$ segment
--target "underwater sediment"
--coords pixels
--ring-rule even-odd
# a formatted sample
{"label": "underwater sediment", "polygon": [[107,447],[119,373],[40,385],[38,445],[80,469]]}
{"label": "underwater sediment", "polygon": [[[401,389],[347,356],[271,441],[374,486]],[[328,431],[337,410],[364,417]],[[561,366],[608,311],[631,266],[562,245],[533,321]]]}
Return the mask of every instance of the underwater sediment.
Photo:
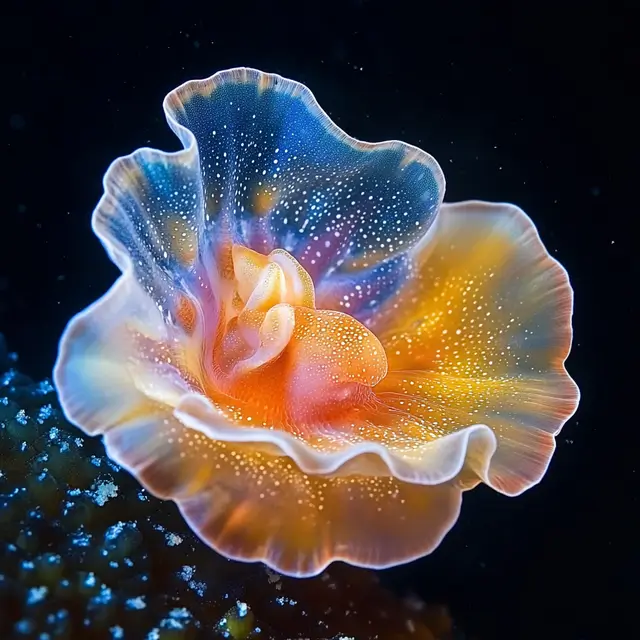
{"label": "underwater sediment", "polygon": [[0,639],[29,638],[184,640],[204,638],[263,639],[444,640],[459,638],[446,609],[398,597],[381,586],[375,573],[335,563],[317,578],[300,580],[282,576],[259,564],[245,564],[227,560],[206,546],[190,531],[173,503],[158,500],[143,490],[134,478],[107,458],[100,440],[84,436],[64,419],[50,380],[35,382],[16,369],[16,356],[7,352],[4,337],[0,338]]}

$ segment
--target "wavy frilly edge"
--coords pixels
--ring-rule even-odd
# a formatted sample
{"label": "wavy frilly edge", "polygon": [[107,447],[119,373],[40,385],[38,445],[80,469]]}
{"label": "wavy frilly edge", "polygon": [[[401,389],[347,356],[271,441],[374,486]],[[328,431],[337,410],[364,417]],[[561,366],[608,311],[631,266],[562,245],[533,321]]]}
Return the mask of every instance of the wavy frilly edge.
{"label": "wavy frilly edge", "polygon": [[[403,171],[410,167],[423,166],[434,184],[435,195],[424,208],[425,224],[420,226],[426,231],[431,224],[443,200],[446,184],[442,169],[434,157],[414,145],[398,140],[390,140],[372,143],[359,140],[347,134],[336,124],[322,108],[309,88],[301,83],[273,74],[246,67],[240,67],[218,72],[207,79],[187,81],[166,95],[163,101],[163,109],[167,123],[185,148],[174,152],[166,152],[144,146],[129,154],[118,158],[111,163],[103,179],[104,193],[92,216],[92,229],[101,241],[110,258],[124,273],[131,267],[130,253],[115,236],[114,230],[109,223],[117,213],[121,196],[136,183],[145,182],[144,167],[168,165],[184,169],[187,174],[199,173],[201,160],[197,138],[189,127],[179,122],[182,117],[188,122],[186,108],[195,97],[210,99],[216,89],[229,85],[250,85],[258,88],[258,99],[266,90],[273,90],[293,101],[300,101],[308,111],[309,116],[320,124],[337,144],[364,154],[389,151],[395,153],[400,159],[398,168]],[[421,238],[417,237],[412,240],[405,239],[403,246],[397,253],[402,254]],[[206,206],[205,198],[198,194],[198,205],[204,210]],[[201,233],[204,228],[203,221],[199,220],[196,225]],[[351,264],[357,270],[363,265],[354,260]],[[310,266],[297,256],[307,270]],[[388,254],[377,258],[381,262]]]}
{"label": "wavy frilly edge", "polygon": [[[466,273],[477,285],[488,271],[493,270],[483,291],[483,315],[492,301],[496,303],[492,314],[500,316],[499,300],[509,314],[498,319],[498,326],[507,331],[513,325],[512,336],[501,345],[519,354],[515,361],[502,363],[493,333],[493,351],[480,352],[478,357],[493,353],[494,362],[483,363],[483,374],[500,381],[511,379],[518,398],[495,395],[494,415],[485,407],[486,424],[466,427],[473,430],[483,425],[493,432],[495,448],[484,460],[478,460],[474,446],[468,447],[465,464],[456,479],[464,490],[474,488],[480,481],[506,496],[517,496],[539,483],[546,473],[556,448],[556,437],[575,413],[580,401],[580,389],[567,371],[566,362],[572,348],[574,293],[567,270],[547,250],[533,221],[521,208],[510,203],[471,200],[443,204],[436,221],[419,244],[411,250],[418,273],[427,276],[409,282],[397,299],[382,305],[370,326],[382,341],[390,357],[390,372],[397,376],[402,366],[409,368],[404,355],[397,357],[398,339],[404,332],[415,333],[415,315],[408,314],[399,322],[397,309],[410,299],[427,298],[426,307],[415,314],[427,311],[430,288],[437,289],[440,300],[444,299],[442,286]],[[452,335],[451,327],[444,321],[436,326]],[[410,364],[415,367],[425,365],[425,361],[419,358]],[[487,389],[481,387],[488,404],[492,400]],[[461,266],[446,274],[456,259]],[[461,340],[459,348],[464,356],[465,345]],[[482,322],[487,323],[487,318],[476,318]]]}
{"label": "wavy frilly edge", "polygon": [[[559,374],[570,393],[571,410],[548,433],[550,440],[545,463],[527,483],[514,489],[491,479],[491,464],[500,447],[494,431],[487,424],[474,424],[426,444],[408,460],[376,442],[359,444],[344,450],[323,453],[285,432],[239,426],[228,421],[208,399],[189,392],[182,381],[163,368],[162,374],[138,361],[128,326],[135,317],[135,328],[159,343],[167,338],[164,318],[156,303],[135,277],[132,261],[124,246],[114,241],[105,220],[113,217],[122,193],[136,176],[141,156],[146,164],[156,162],[186,167],[198,164],[198,149],[194,135],[173,117],[192,94],[206,95],[225,82],[253,82],[264,89],[277,86],[304,101],[329,132],[357,150],[402,147],[409,161],[424,162],[434,173],[443,194],[445,180],[435,160],[421,150],[401,142],[365,143],[350,137],[334,124],[302,84],[250,69],[234,69],[216,74],[207,80],[188,82],[169,94],[163,103],[167,120],[184,145],[184,151],[165,153],[146,148],[113,162],[104,179],[105,193],[93,215],[92,226],[113,261],[124,272],[107,294],[71,320],[62,337],[53,376],[67,419],[91,435],[104,435],[109,456],[134,475],[153,495],[174,500],[196,533],[211,546],[231,559],[263,562],[281,572],[299,576],[315,575],[336,559],[365,567],[382,568],[413,560],[434,550],[458,518],[462,492],[482,481],[508,495],[516,495],[541,480],[554,450],[554,437],[577,408],[580,393],[563,366],[570,349],[573,295],[566,270],[545,251],[532,221],[517,207],[474,202],[442,206],[440,217],[459,208],[512,207],[522,224],[529,228],[568,298],[559,321],[564,339]],[[283,491],[273,490],[279,499],[265,500],[252,483],[259,476],[262,488],[272,480],[276,488],[290,481],[290,500],[282,499]],[[439,226],[436,222],[413,250],[417,255],[428,255]],[[324,491],[338,507],[320,513],[312,499]],[[230,446],[242,466],[228,461]],[[206,463],[194,453],[206,451]],[[305,493],[304,485],[312,486],[314,493]]]}

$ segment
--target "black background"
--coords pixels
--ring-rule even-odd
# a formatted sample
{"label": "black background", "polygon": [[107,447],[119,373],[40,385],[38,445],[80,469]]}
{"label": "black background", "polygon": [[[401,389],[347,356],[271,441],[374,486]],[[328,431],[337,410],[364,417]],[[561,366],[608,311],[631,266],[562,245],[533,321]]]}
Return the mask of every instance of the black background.
{"label": "black background", "polygon": [[433,556],[382,575],[400,593],[410,589],[430,601],[446,602],[464,627],[478,639],[509,638],[616,639],[636,613],[629,598],[640,579],[638,516],[638,296],[640,291],[634,223],[640,212],[631,190],[637,185],[637,122],[639,60],[637,44],[632,45],[633,18],[623,5],[571,3],[422,2],[347,0],[340,2],[131,2],[8,3],[1,11],[0,187],[0,329],[20,356],[20,369],[35,377],[50,375],[60,334],[69,317],[103,293],[118,274],[89,228],[90,215],[102,192],[101,177],[112,159],[145,145],[168,150],[179,148],[160,110],[164,94],[187,79],[204,77],[227,67],[246,65],[281,74],[307,84],[330,115],[347,133],[370,142],[396,137],[426,149],[437,158],[447,175],[447,201],[471,198],[516,202],[533,218],[549,250],[569,271],[575,290],[575,341],[568,367],[584,394],[579,410],[560,435],[556,454],[544,482],[519,498],[508,499],[481,488],[467,495],[460,522]]}

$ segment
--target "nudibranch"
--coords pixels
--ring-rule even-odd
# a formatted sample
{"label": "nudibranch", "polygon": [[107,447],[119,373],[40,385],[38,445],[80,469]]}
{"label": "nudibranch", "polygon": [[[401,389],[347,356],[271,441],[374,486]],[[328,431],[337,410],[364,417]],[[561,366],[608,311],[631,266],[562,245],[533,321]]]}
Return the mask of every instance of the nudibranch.
{"label": "nudibranch", "polygon": [[511,497],[538,483],[549,465],[558,432],[577,407],[580,392],[563,365],[570,349],[573,296],[565,269],[547,253],[531,220],[515,205],[474,201],[443,205],[444,176],[434,157],[404,142],[363,143],[347,135],[326,115],[306,86],[279,76],[239,67],[178,87],[164,98],[165,117],[185,148],[170,154],[146,147],[115,161],[106,172],[103,195],[92,217],[92,227],[122,275],[104,296],[72,319],[62,336],[54,376],[65,416],[89,435],[102,434],[108,455],[135,476],[154,495],[175,501],[189,526],[211,547],[231,559],[262,562],[289,576],[314,576],[335,560],[376,569],[406,562],[434,551],[459,516],[462,493],[482,482]]}

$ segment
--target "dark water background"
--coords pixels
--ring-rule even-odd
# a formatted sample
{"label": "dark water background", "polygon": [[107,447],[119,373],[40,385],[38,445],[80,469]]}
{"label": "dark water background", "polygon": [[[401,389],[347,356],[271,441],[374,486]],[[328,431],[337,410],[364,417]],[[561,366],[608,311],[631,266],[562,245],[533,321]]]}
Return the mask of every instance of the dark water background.
{"label": "dark water background", "polygon": [[563,638],[568,640],[634,637],[632,594],[640,576],[638,517],[638,251],[632,222],[640,213],[629,192],[637,170],[637,122],[627,116],[638,112],[639,49],[631,40],[632,12],[604,3],[541,3],[360,1],[356,2],[209,2],[113,2],[11,3],[0,10],[1,80],[0,329],[20,356],[20,369],[35,377],[50,375],[59,335],[70,316],[104,293],[118,274],[88,226],[91,212],[102,192],[102,174],[113,159],[145,144],[168,151],[179,147],[160,110],[163,95],[187,79],[205,77],[221,69],[246,64],[307,83],[332,118],[351,135],[369,141],[398,138],[424,148],[438,159],[447,177],[447,201],[471,198],[516,202],[533,218],[549,251],[568,269],[575,291],[575,344],[567,367],[582,389],[582,406],[558,438],[558,451],[542,484],[513,500],[481,488],[467,494],[460,522],[433,556],[382,575],[399,592],[409,588],[428,600],[447,602],[468,631],[480,639]]}

